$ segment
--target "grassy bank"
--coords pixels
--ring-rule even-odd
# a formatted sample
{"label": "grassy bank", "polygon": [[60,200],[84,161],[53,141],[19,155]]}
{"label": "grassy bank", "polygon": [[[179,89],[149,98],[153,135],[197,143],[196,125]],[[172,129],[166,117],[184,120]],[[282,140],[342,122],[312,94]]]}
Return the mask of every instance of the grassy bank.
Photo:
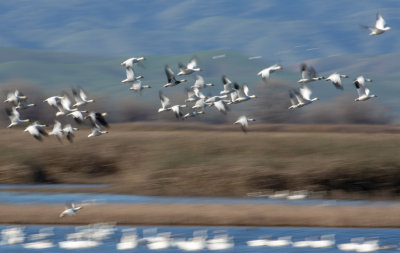
{"label": "grassy bank", "polygon": [[235,126],[213,126],[194,124],[185,121],[177,124],[144,123],[113,125],[109,134],[94,138],[86,138],[90,130],[83,125],[78,133],[74,143],[60,143],[54,138],[47,138],[42,142],[38,142],[20,129],[0,129],[0,143],[8,144],[0,146],[0,183],[98,183],[113,184],[112,188],[94,189],[98,192],[107,192],[154,195],[197,196],[244,196],[249,192],[271,190],[295,190],[304,189],[316,191],[327,191],[331,196],[376,198],[395,198],[400,191],[400,158],[399,154],[400,128],[396,126],[361,126],[275,125],[252,125],[249,133],[244,134]]}
{"label": "grassy bank", "polygon": [[227,205],[217,204],[120,204],[85,206],[77,215],[60,218],[58,216],[65,208],[61,205],[0,205],[1,212],[0,224],[40,224],[73,225],[103,222],[115,222],[119,225],[152,225],[159,226],[163,225],[192,226],[268,226],[331,227],[400,227],[399,206],[378,207],[370,206],[296,206],[295,210],[292,206],[266,205],[234,204]]}

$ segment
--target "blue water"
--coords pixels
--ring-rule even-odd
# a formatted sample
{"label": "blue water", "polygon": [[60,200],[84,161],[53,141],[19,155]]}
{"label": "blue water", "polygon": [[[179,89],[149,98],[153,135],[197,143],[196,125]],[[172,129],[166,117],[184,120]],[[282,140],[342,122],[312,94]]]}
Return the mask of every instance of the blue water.
{"label": "blue water", "polygon": [[[269,252],[284,252],[288,253],[307,252],[323,252],[328,253],[341,252],[335,247],[323,249],[307,248],[295,248],[290,246],[284,247],[248,247],[246,241],[257,239],[261,236],[270,235],[274,237],[287,236],[292,236],[292,241],[298,241],[302,240],[306,237],[330,234],[336,234],[336,244],[349,242],[351,238],[357,237],[376,238],[380,239],[379,246],[389,245],[393,245],[397,246],[400,241],[400,229],[365,229],[343,228],[282,228],[260,227],[253,228],[243,227],[159,227],[157,232],[170,232],[173,234],[183,234],[188,238],[192,236],[193,231],[201,229],[208,229],[208,236],[212,237],[214,231],[221,230],[226,230],[229,235],[234,237],[235,247],[231,249],[217,252],[252,252],[256,253]],[[66,234],[76,232],[73,226],[55,226],[54,232],[55,234],[52,238],[57,247],[45,250],[40,250],[24,249],[22,245],[0,246],[0,252],[11,252],[15,253],[32,252],[50,253],[61,252],[70,252],[72,251],[58,248],[58,242],[65,240]],[[121,235],[121,229],[128,227],[118,227],[113,236],[98,247],[90,249],[78,250],[74,252],[95,252],[100,253],[117,252],[116,245]],[[25,231],[27,235],[35,233],[44,226],[26,226]],[[140,245],[136,248],[124,252],[153,252],[143,245]],[[156,251],[159,252],[184,252],[176,248],[168,248],[170,249]],[[135,227],[141,239],[143,229],[150,227]],[[398,249],[380,250],[380,252],[397,252]],[[196,251],[199,252],[208,252],[208,250]],[[0,225],[0,229],[6,228]]]}
{"label": "blue water", "polygon": [[239,204],[243,203],[252,204],[273,204],[296,205],[327,205],[331,206],[346,205],[375,205],[380,206],[399,205],[399,202],[379,201],[360,201],[338,200],[309,199],[301,200],[285,200],[262,198],[214,198],[192,197],[170,197],[148,196],[127,195],[117,194],[105,194],[83,193],[58,193],[50,194],[46,193],[24,192],[0,191],[0,203],[17,204],[63,204],[66,202],[78,202],[93,201],[97,203],[211,203],[234,204]]}

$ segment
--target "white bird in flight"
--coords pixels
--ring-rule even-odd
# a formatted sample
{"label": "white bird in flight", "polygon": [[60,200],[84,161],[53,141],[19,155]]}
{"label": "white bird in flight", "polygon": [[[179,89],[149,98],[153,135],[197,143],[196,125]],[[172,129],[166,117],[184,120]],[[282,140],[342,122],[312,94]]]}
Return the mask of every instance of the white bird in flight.
{"label": "white bird in flight", "polygon": [[35,122],[27,127],[27,128],[23,131],[28,132],[36,139],[40,141],[42,141],[42,136],[48,136],[48,134],[45,129],[46,125],[40,124],[37,121]]}
{"label": "white bird in flight", "polygon": [[371,98],[378,97],[374,94],[370,94],[370,90],[363,84],[359,83],[356,79],[354,82],[354,83],[357,90],[358,96],[359,97],[354,100],[357,101],[363,101],[367,100]]}
{"label": "white bird in flight", "polygon": [[255,121],[255,119],[251,118],[249,118],[243,115],[244,116],[240,116],[233,124],[240,124],[241,126],[242,131],[246,133],[247,131],[248,125],[250,120],[251,121]]}
{"label": "white bird in flight", "polygon": [[142,78],[144,77],[140,75],[139,76],[135,76],[135,72],[134,71],[133,66],[136,62],[137,63],[147,59],[144,57],[137,57],[139,58],[132,57],[134,58],[130,58],[125,61],[121,63],[121,65],[126,67],[126,79],[122,80],[121,82],[125,83],[126,82],[132,82]]}
{"label": "white bird in flight", "polygon": [[263,80],[265,83],[269,78],[271,73],[275,72],[277,70],[281,70],[283,67],[281,65],[275,64],[271,66],[264,69],[260,71],[257,75],[260,76]]}
{"label": "white bird in flight", "polygon": [[385,27],[386,23],[382,16],[379,12],[377,12],[376,17],[376,22],[375,26],[362,26],[362,27],[370,30],[370,34],[368,35],[378,35],[382,34],[386,31],[391,30],[391,27],[387,26],[386,25]]}
{"label": "white bird in flight", "polygon": [[193,73],[196,72],[202,71],[201,69],[197,67],[197,60],[194,58],[192,58],[189,63],[185,66],[184,64],[180,63],[178,64],[180,71],[177,75],[179,76],[184,75],[188,75]]}
{"label": "white bird in flight", "polygon": [[298,83],[306,83],[310,82],[324,79],[324,77],[322,76],[317,76],[317,74],[315,70],[312,66],[308,66],[304,63],[303,62],[300,66],[302,78],[298,80]]}
{"label": "white bird in flight", "polygon": [[74,202],[73,204],[72,202],[70,205],[66,205],[66,207],[64,211],[59,215],[60,218],[65,216],[76,215],[76,214],[79,210],[83,208],[82,206],[75,206]]}
{"label": "white bird in flight", "polygon": [[327,81],[331,81],[336,88],[339,89],[343,90],[343,86],[342,83],[341,78],[347,78],[350,76],[346,75],[345,75],[337,73],[334,73],[332,74],[325,79]]}
{"label": "white bird in flight", "polygon": [[175,86],[179,84],[188,81],[184,79],[180,80],[176,80],[175,76],[173,72],[169,66],[167,64],[165,67],[165,72],[167,77],[168,83],[164,85],[164,87],[168,87]]}

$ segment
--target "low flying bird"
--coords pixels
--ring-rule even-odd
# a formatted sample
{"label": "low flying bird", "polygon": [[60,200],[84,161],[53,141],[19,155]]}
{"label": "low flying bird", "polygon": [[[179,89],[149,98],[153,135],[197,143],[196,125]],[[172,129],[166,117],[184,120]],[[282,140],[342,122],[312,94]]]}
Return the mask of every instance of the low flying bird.
{"label": "low flying bird", "polygon": [[[230,102],[234,104],[242,102],[249,100],[253,98],[256,98],[256,95],[249,95],[249,89],[247,85],[245,83],[241,88],[239,84],[235,83],[234,86],[236,90],[237,95],[235,99]],[[232,99],[232,96],[231,97]]]}
{"label": "low flying bird", "polygon": [[357,90],[358,96],[359,97],[354,100],[357,101],[363,101],[367,100],[371,98],[378,97],[374,94],[371,94],[370,96],[370,91],[365,85],[360,83],[359,81],[355,80],[354,83]]}
{"label": "low flying bird", "polygon": [[20,119],[20,115],[15,106],[10,109],[11,108],[7,108],[5,109],[7,114],[9,118],[11,123],[8,126],[8,128],[10,128],[14,126],[20,125],[24,123],[30,122],[30,120],[28,119]]}
{"label": "low flying bird", "polygon": [[198,90],[202,89],[206,87],[210,87],[215,85],[211,83],[205,83],[204,78],[202,76],[198,75],[196,75],[196,79],[194,85],[190,87],[193,89],[198,89]]}
{"label": "low flying bird", "polygon": [[224,90],[220,92],[221,95],[228,94],[229,94],[236,91],[234,88],[232,88],[233,83],[232,83],[230,79],[228,79],[224,74],[222,77],[223,86]]}
{"label": "low flying bird", "polygon": [[132,82],[142,78],[144,77],[140,75],[139,76],[135,76],[135,72],[134,71],[133,66],[136,62],[137,63],[147,59],[144,57],[137,57],[139,58],[132,57],[134,58],[130,58],[125,61],[121,63],[121,65],[126,67],[126,76],[127,78],[121,82],[125,83],[126,82]]}
{"label": "low flying bird", "polygon": [[367,82],[372,82],[372,79],[367,78],[363,78],[365,77],[361,75],[361,76],[358,77],[354,80],[357,81],[360,85],[364,85],[366,81]]}
{"label": "low flying bird", "polygon": [[61,123],[59,121],[55,120],[55,122],[53,126],[53,130],[52,131],[48,133],[48,135],[52,135],[56,136],[59,141],[61,141],[64,134],[63,131]]}
{"label": "low flying bird", "polygon": [[138,80],[134,81],[132,85],[129,89],[135,91],[133,92],[138,92],[140,93],[143,89],[147,88],[151,88],[151,86],[150,85],[146,85],[142,84],[141,80]]}
{"label": "low flying bird", "polygon": [[275,64],[273,65],[268,67],[260,71],[257,75],[261,77],[264,82],[266,82],[269,78],[271,73],[275,72],[277,70],[281,70],[283,67],[281,65]]}
{"label": "low flying bird", "polygon": [[233,124],[240,124],[241,126],[242,131],[245,133],[247,132],[247,128],[248,128],[249,121],[255,121],[255,119],[251,118],[249,118],[243,115],[244,116],[240,116]]}
{"label": "low flying bird", "polygon": [[164,95],[163,94],[160,90],[159,92],[159,96],[161,104],[161,108],[158,109],[158,112],[168,111],[171,110],[170,103],[170,99]]}
{"label": "low flying bird", "polygon": [[167,77],[168,83],[164,85],[164,87],[168,87],[175,86],[179,84],[188,81],[184,79],[180,80],[176,80],[175,76],[173,72],[169,66],[167,64],[165,67],[165,72]]}
{"label": "low flying bird", "polygon": [[293,108],[289,107],[289,109],[300,108],[309,104],[310,104],[315,101],[319,100],[319,98],[311,98],[312,91],[311,90],[308,86],[304,85],[303,85],[297,90],[293,90],[295,96],[298,102],[296,106]]}
{"label": "low flying bird", "polygon": [[317,76],[317,74],[315,70],[312,66],[308,66],[304,63],[303,62],[300,66],[301,74],[302,75],[301,79],[298,80],[298,83],[306,83],[310,82],[324,79],[324,77],[322,76]]}
{"label": "low flying bird", "polygon": [[375,26],[362,26],[362,27],[370,30],[370,34],[368,35],[378,35],[382,34],[386,31],[391,30],[391,27],[387,26],[386,25],[385,27],[386,23],[382,16],[379,12],[377,12],[376,17],[376,21]]}
{"label": "low flying bird", "polygon": [[211,103],[211,105],[212,105],[220,112],[224,114],[226,114],[229,109],[228,105],[227,104],[224,100],[220,99],[216,101]]}
{"label": "low flying bird", "polygon": [[339,89],[343,90],[343,86],[342,83],[341,78],[347,78],[350,76],[346,75],[345,75],[337,73],[334,73],[332,74],[324,80],[329,81],[331,81],[336,88]]}
{"label": "low flying bird", "polygon": [[86,92],[82,89],[80,87],[79,91],[75,89],[72,89],[73,96],[75,101],[75,104],[71,106],[73,107],[77,107],[85,105],[89,103],[92,103],[96,101],[93,99],[88,99]]}
{"label": "low flying bird", "polygon": [[90,139],[90,137],[94,137],[102,135],[108,133],[108,131],[106,131],[102,130],[100,126],[97,124],[96,124],[92,127],[91,132],[88,136]]}
{"label": "low flying bird", "polygon": [[39,124],[37,121],[35,122],[27,127],[27,128],[23,131],[28,132],[36,139],[40,141],[42,141],[42,136],[48,136],[48,134],[45,129],[45,127],[48,125]]}
{"label": "low flying bird", "polygon": [[181,112],[181,108],[185,108],[187,106],[185,105],[175,105],[170,107],[171,111],[173,111],[177,119],[182,119],[183,115],[182,110]]}
{"label": "low flying bird", "polygon": [[105,118],[108,114],[104,112],[104,113],[95,112],[91,111],[93,112],[89,112],[85,119],[89,119],[92,126],[94,127],[97,125],[101,125],[107,128],[109,128],[109,125]]}
{"label": "low flying bird", "polygon": [[63,129],[63,133],[66,137],[69,142],[72,143],[75,136],[74,137],[74,132],[80,130],[77,128],[73,128],[71,124],[67,124]]}
{"label": "low flying bird", "polygon": [[34,107],[37,105],[33,103],[26,103],[26,101],[20,101],[15,108],[18,110],[22,110]]}
{"label": "low flying bird", "polygon": [[71,116],[75,121],[76,123],[81,124],[82,124],[85,118],[85,115],[84,117],[83,113],[87,113],[89,111],[82,111],[76,110],[78,111],[74,111],[67,114],[67,116]]}
{"label": "low flying bird", "polygon": [[56,113],[56,117],[63,115],[65,115],[78,110],[77,108],[71,108],[71,101],[67,95],[63,95],[60,100],[57,100],[57,107],[59,111]]}
{"label": "low flying bird", "polygon": [[66,204],[66,208],[65,209],[59,216],[61,218],[65,216],[76,215],[76,214],[79,210],[83,208],[82,206],[75,206],[75,204],[73,203],[69,204]]}
{"label": "low flying bird", "polygon": [[203,71],[201,69],[197,67],[197,62],[196,58],[192,58],[188,64],[186,65],[185,65],[181,63],[178,64],[180,71],[177,75],[179,76],[184,75],[189,75],[195,72]]}
{"label": "low flying bird", "polygon": [[14,92],[9,92],[7,93],[7,97],[4,103],[10,103],[14,105],[16,105],[20,102],[24,101],[28,98],[26,96],[22,94],[19,90],[15,90]]}
{"label": "low flying bird", "polygon": [[53,96],[48,98],[44,100],[43,101],[43,102],[47,102],[50,106],[57,108],[58,108],[59,104],[61,100],[64,96]]}

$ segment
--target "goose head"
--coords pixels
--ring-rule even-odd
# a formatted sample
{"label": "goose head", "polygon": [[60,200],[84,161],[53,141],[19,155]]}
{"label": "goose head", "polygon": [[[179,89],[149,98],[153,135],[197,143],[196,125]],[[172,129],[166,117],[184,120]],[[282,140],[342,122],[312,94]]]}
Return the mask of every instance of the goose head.
{"label": "goose head", "polygon": [[315,101],[320,100],[317,96],[316,98],[314,98],[310,101]]}
{"label": "goose head", "polygon": [[386,31],[391,30],[391,27],[387,26],[389,27],[385,27],[384,30]]}

